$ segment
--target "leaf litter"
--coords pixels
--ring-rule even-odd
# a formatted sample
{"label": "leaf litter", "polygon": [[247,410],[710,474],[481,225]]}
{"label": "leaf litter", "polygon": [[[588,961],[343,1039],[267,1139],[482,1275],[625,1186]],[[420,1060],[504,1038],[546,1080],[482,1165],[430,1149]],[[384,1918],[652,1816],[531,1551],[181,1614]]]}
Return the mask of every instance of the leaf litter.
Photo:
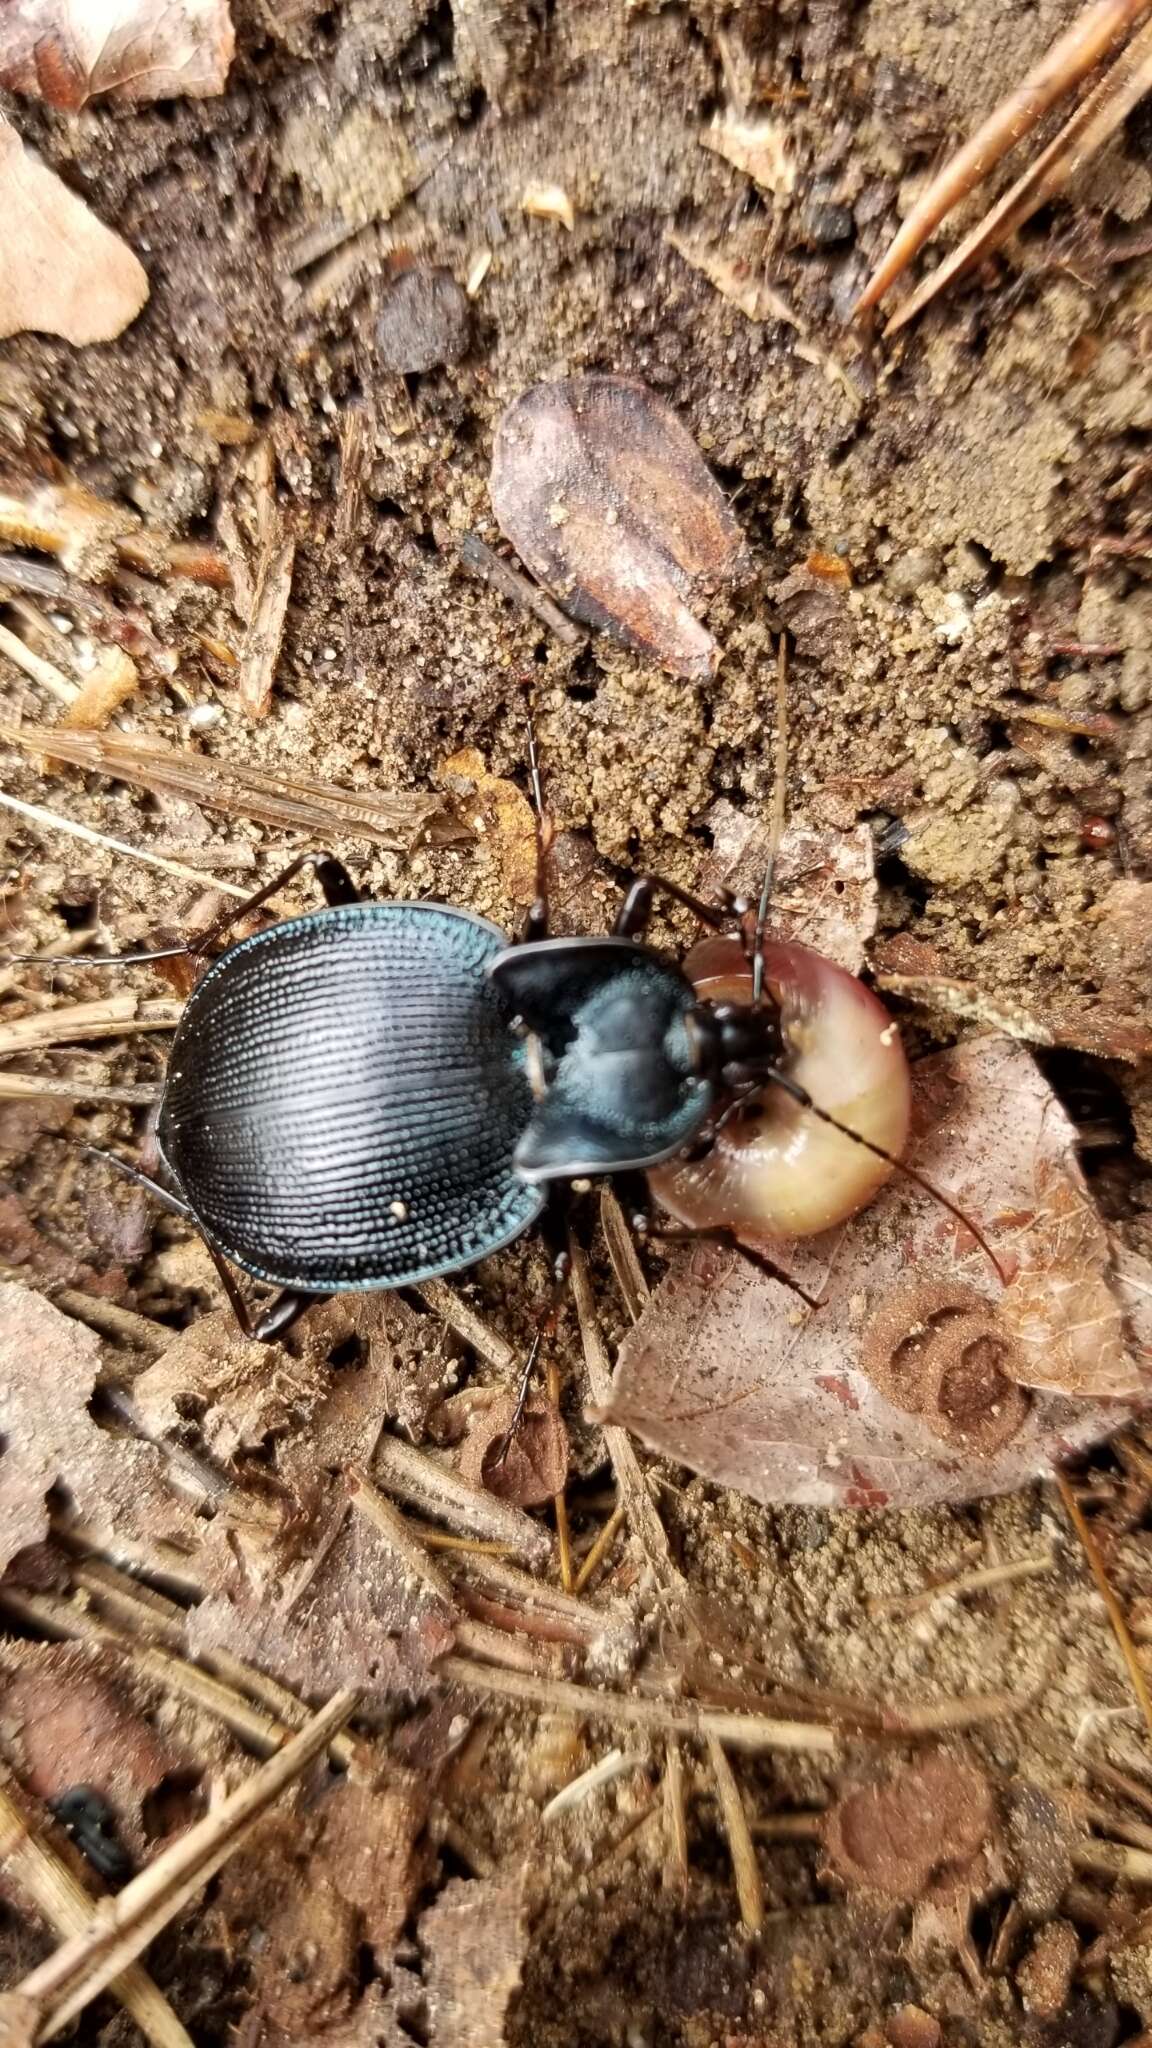
{"label": "leaf litter", "polygon": [[729,1253],[701,1246],[678,1258],[621,1347],[609,1413],[653,1447],[760,1501],[855,1507],[957,1502],[1022,1486],[1120,1425],[1145,1395],[1152,1365],[1152,1273],[1130,1253],[1119,1259],[1075,1159],[1076,1130],[1023,1046],[990,1037],[920,1062],[912,1069],[916,1109],[908,1161],[974,1218],[1011,1276],[1003,1293],[973,1239],[923,1189],[896,1176],[862,1215],[823,1237],[772,1244],[771,1255],[822,1305],[804,1310],[790,1291]]}
{"label": "leaf litter", "polygon": [[103,95],[130,102],[214,95],[223,92],[236,41],[227,0],[107,0],[95,7],[90,0],[12,0],[5,11],[3,48],[0,52],[0,85],[68,112],[78,112],[90,99]]}
{"label": "leaf litter", "polygon": [[654,657],[673,674],[704,680],[719,666],[720,649],[695,614],[718,589],[747,577],[751,562],[739,527],[689,433],[666,404],[640,382],[610,376],[583,376],[532,387],[505,412],[497,429],[489,489],[497,522],[529,568],[574,617]]}
{"label": "leaf litter", "polygon": [[5,256],[0,278],[0,340],[29,330],[57,335],[77,345],[114,339],[136,318],[148,298],[147,272],[125,242],[97,218],[90,208],[23,143],[15,127],[0,114],[0,204],[5,225]]}

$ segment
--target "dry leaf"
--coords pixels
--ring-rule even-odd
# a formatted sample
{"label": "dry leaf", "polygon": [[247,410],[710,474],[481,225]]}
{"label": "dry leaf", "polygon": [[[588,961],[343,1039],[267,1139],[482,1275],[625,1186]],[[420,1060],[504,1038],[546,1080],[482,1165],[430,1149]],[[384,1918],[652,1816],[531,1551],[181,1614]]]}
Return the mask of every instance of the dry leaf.
{"label": "dry leaf", "polygon": [[148,280],[142,265],[124,242],[100,222],[84,202],[23,145],[16,129],[0,114],[0,215],[4,222],[4,255],[0,273],[0,339],[25,331],[56,334],[78,346],[113,339],[138,315],[148,296]]}
{"label": "dry leaf", "polygon": [[111,1548],[145,1539],[158,1571],[175,1571],[195,1550],[201,1525],[192,1507],[180,1501],[168,1488],[165,1459],[153,1446],[99,1429],[88,1412],[101,1364],[101,1345],[95,1334],[25,1288],[11,1284],[0,1290],[0,1436],[6,1447],[0,1462],[0,1569],[21,1551],[42,1541],[49,1529],[48,1493],[61,1486],[95,1539]]}
{"label": "dry leaf", "polygon": [[121,1833],[137,1859],[146,1856],[150,1844],[141,1819],[145,1798],[173,1774],[187,1769],[191,1760],[160,1738],[145,1711],[153,1702],[139,1700],[113,1654],[84,1647],[31,1644],[7,1651],[19,1661],[0,1681],[0,1706],[7,1750],[26,1789],[48,1805],[77,1785],[92,1787],[111,1807]]}
{"label": "dry leaf", "polygon": [[583,376],[535,386],[505,412],[497,430],[491,478],[491,498],[498,523],[530,569],[575,617],[658,659],[670,672],[694,679],[710,676],[721,658],[715,642],[694,615],[692,608],[748,571],[744,541],[724,497],[684,427],[665,404],[640,383],[606,376]]}
{"label": "dry leaf", "polygon": [[426,1953],[424,1975],[427,1992],[430,2048],[505,2048],[505,2020],[510,2002],[520,1986],[528,1935],[525,1893],[526,1869],[477,1880],[452,1879],[421,1921],[420,1934]]}
{"label": "dry leaf", "polygon": [[529,1401],[511,1443],[506,1440],[516,1407],[516,1394],[510,1393],[498,1398],[473,1420],[457,1460],[461,1476],[515,1506],[528,1507],[545,1503],[563,1490],[567,1477],[569,1453],[567,1430],[556,1405],[542,1398]]}
{"label": "dry leaf", "polygon": [[796,184],[795,164],[789,152],[787,131],[780,122],[768,115],[755,119],[741,118],[731,108],[715,115],[711,124],[700,136],[701,143],[748,176],[762,189],[785,199],[792,194]]}
{"label": "dry leaf", "polygon": [[1019,1254],[1020,1268],[1000,1302],[1000,1312],[1024,1358],[1017,1376],[1024,1384],[1070,1395],[1135,1400],[1144,1385],[1128,1344],[1122,1303],[1113,1286],[1113,1263],[1107,1230],[1089,1195],[1043,1158],[1036,1172],[1036,1212],[1022,1232]]}
{"label": "dry leaf", "polygon": [[738,235],[730,234],[722,240],[700,235],[689,237],[670,229],[665,232],[665,240],[690,266],[702,275],[749,320],[756,322],[772,320],[788,325],[803,335],[805,327],[783,297],[760,273],[760,265],[741,253]]}
{"label": "dry leaf", "polygon": [[882,1783],[850,1789],[829,1812],[824,1829],[824,1848],[833,1872],[851,1888],[902,1900],[916,1899],[939,1870],[969,1864],[991,1832],[996,1814],[989,1782],[974,1765],[940,1753],[916,1765],[903,1766]]}
{"label": "dry leaf", "polygon": [[222,1647],[264,1667],[301,1694],[314,1695],[354,1682],[379,1701],[398,1691],[415,1697],[433,1685],[431,1664],[452,1642],[450,1616],[406,1577],[375,1531],[350,1512],[346,1474],[368,1461],[388,1411],[390,1379],[436,1341],[437,1330],[392,1294],[341,1297],[312,1311],[293,1337],[293,1354],[272,1371],[268,1349],[242,1338],[228,1312],[201,1317],[133,1385],[136,1413],[156,1435],[175,1439],[206,1463],[228,1454],[227,1479],[189,1567],[207,1595],[189,1614],[186,1635],[194,1654]]}
{"label": "dry leaf", "polygon": [[505,890],[515,904],[529,906],[537,894],[536,820],[530,801],[514,782],[489,774],[479,750],[466,746],[441,763],[440,776],[461,778],[475,785],[475,794],[463,804],[472,826],[479,836],[490,835],[496,844]]}
{"label": "dry leaf", "polygon": [[380,1976],[391,1977],[397,1939],[434,1867],[429,1843],[418,1846],[428,1815],[431,1781],[389,1757],[377,1781],[366,1775],[362,1761],[349,1776],[328,1785],[312,1808],[268,1817],[226,1869],[211,1911],[210,1938],[213,1944],[244,1956],[250,1972],[252,2005],[236,2035],[238,2048],[317,2048],[356,2043],[368,2048],[392,2041],[372,1988],[361,1998],[363,1948],[370,1948]]}
{"label": "dry leaf", "polygon": [[236,40],[227,0],[6,0],[3,12],[3,47],[0,51],[0,86],[47,101],[48,105],[74,112],[98,95],[109,94],[121,100],[139,102],[183,96],[204,97],[223,92]]}
{"label": "dry leaf", "polygon": [[[1005,1039],[985,1039],[921,1063],[912,1071],[918,1112],[908,1158],[977,1221],[1010,1273],[1033,1275],[1052,1259],[1054,1190],[1065,1187],[1089,1246],[1081,1277],[1103,1315],[1099,1386],[1085,1372],[1092,1339],[1076,1327],[1084,1299],[1063,1268],[1046,1313],[1053,1344],[1068,1346],[1080,1380],[1077,1399],[1045,1390],[1022,1395],[1011,1376],[1033,1370],[1004,1310],[1009,1299],[971,1235],[921,1189],[897,1175],[862,1215],[822,1237],[769,1246],[770,1254],[823,1302],[815,1311],[733,1254],[701,1246],[680,1258],[621,1347],[610,1414],[649,1444],[710,1477],[763,1501],[865,1507],[957,1501],[1016,1488],[1122,1424],[1129,1410],[1111,1395],[1121,1373],[1143,1388],[1152,1367],[1152,1270],[1109,1244],[1075,1161],[1075,1129],[1026,1050]],[[1112,1345],[1116,1302],[1123,1317],[1130,1363],[1122,1368]],[[1104,1275],[1108,1298],[1094,1293]]]}

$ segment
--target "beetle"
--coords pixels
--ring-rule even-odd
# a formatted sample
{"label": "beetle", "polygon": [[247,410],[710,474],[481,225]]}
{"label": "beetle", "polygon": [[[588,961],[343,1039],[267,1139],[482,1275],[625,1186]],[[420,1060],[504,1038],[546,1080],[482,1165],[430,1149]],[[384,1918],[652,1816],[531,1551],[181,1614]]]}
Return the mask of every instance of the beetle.
{"label": "beetle", "polygon": [[[897,1156],[907,1130],[907,1068],[888,1014],[857,979],[801,946],[765,944],[771,865],[756,910],[727,891],[711,905],[658,875],[632,876],[610,933],[596,938],[550,934],[546,860],[551,837],[532,728],[528,751],[536,825],[536,895],[517,941],[476,913],[428,901],[366,901],[331,852],[305,852],[191,943],[91,962],[110,966],[206,957],[219,938],[311,867],[325,906],[242,937],[214,959],[193,988],[177,1027],[158,1109],[156,1139],[168,1186],[112,1153],[94,1153],[200,1230],[244,1333],[267,1343],[282,1337],[307,1307],[337,1292],[402,1289],[466,1269],[543,1223],[552,1241],[554,1287],[521,1381],[520,1406],[543,1329],[567,1275],[566,1195],[595,1177],[620,1180],[638,1234],[719,1240],[817,1305],[747,1237],[780,1235],[782,1213],[802,1234],[855,1211],[893,1169],[929,1185]],[[801,1219],[748,1191],[757,1173],[789,1179],[807,1143],[798,1129],[722,1138],[734,1119],[754,1118],[770,1090],[883,1165],[883,1176]],[[850,1022],[832,1062],[855,1072],[868,1046],[884,1048],[871,1091],[891,1100],[882,1143],[817,1102],[801,1077],[812,1048],[831,1040],[829,982]],[[648,945],[645,936],[659,895],[685,906],[715,932],[738,922],[737,966],[711,958],[695,976]],[[673,1162],[709,1160],[702,1177],[667,1171],[652,1184],[678,1222],[653,1226],[646,1177]],[[280,1290],[254,1318],[232,1268]],[[728,1176],[744,1183],[732,1217],[725,1214]],[[966,1223],[948,1196],[928,1190]]]}
{"label": "beetle", "polygon": [[[667,1162],[707,1152],[734,1113],[744,1113],[774,1084],[813,1115],[895,1168],[895,1155],[825,1111],[787,1071],[781,1004],[756,979],[750,1000],[717,1000],[644,940],[657,896],[674,898],[715,929],[750,909],[733,897],[711,906],[657,876],[633,878],[611,932],[601,937],[550,936],[542,834],[538,838],[538,895],[518,942],[475,913],[431,902],[362,900],[346,868],[329,853],[305,854],[191,945],[116,957],[124,963],[198,954],[310,865],[326,905],[245,936],[213,960],[191,993],[175,1035],[157,1119],[157,1144],[170,1184],[166,1188],[111,1154],[99,1154],[199,1228],[245,1332],[264,1342],[281,1337],[308,1306],[336,1292],[403,1288],[460,1271],[516,1240],[536,1222],[551,1223],[557,1287],[565,1278],[564,1191],[594,1177],[624,1178],[636,1226],[650,1228],[642,1176]],[[720,1239],[775,1276],[789,1278],[720,1220],[703,1229],[654,1226],[653,1235]],[[230,1268],[280,1289],[271,1305],[253,1320]]]}
{"label": "beetle", "polygon": [[[192,991],[174,1036],[155,1131],[167,1187],[112,1154],[99,1154],[197,1226],[214,1258],[244,1328],[262,1342],[279,1338],[312,1302],[336,1292],[402,1288],[462,1270],[519,1238],[553,1206],[554,1193],[590,1177],[637,1175],[684,1152],[735,1077],[769,1076],[783,1051],[777,1007],[703,1003],[684,973],[643,941],[657,892],[668,893],[717,926],[726,914],[653,877],[635,879],[608,936],[552,938],[543,887],[517,943],[475,913],[426,901],[363,901],[344,866],[327,852],[304,855],[190,946],[109,957],[105,965],[201,955],[231,926],[311,865],[326,905],[236,941],[210,964]],[[281,1292],[253,1322],[228,1268],[235,1266]]]}

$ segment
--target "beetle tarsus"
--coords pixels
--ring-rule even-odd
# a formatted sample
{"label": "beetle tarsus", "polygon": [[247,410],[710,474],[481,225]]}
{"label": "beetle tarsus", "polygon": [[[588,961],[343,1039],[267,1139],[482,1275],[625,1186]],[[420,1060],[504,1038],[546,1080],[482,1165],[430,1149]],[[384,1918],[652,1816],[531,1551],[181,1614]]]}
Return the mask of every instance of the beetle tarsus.
{"label": "beetle tarsus", "polygon": [[660,895],[666,895],[691,911],[710,928],[720,930],[734,913],[735,899],[725,890],[720,906],[707,904],[673,882],[657,875],[643,874],[632,879],[613,926],[613,937],[641,938],[650,922],[656,898]]}

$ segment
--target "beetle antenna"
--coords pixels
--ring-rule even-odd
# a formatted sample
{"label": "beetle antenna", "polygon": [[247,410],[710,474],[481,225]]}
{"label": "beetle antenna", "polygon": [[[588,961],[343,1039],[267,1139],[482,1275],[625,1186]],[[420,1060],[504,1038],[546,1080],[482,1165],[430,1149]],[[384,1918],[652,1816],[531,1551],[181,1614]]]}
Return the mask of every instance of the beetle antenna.
{"label": "beetle antenna", "polygon": [[785,633],[781,631],[777,648],[776,685],[776,724],[772,814],[770,830],[770,848],[759,900],[753,952],[753,1008],[759,1010],[764,1004],[764,976],[762,950],[776,862],[786,822],[788,757],[787,642]]}
{"label": "beetle antenna", "polygon": [[807,1090],[778,1068],[765,1069],[765,1078],[774,1083],[821,1122],[845,1135],[888,1164],[921,1188],[970,1232],[992,1265],[1002,1285],[1009,1285],[1008,1276],[992,1248],[979,1228],[951,1198],[938,1188],[914,1167],[841,1121],[817,1104]]}
{"label": "beetle antenna", "polygon": [[186,942],[168,948],[119,954],[97,955],[80,954],[60,955],[35,954],[31,955],[1,956],[0,966],[35,966],[43,968],[68,967],[78,968],[95,967],[121,967],[187,957],[193,950]]}
{"label": "beetle antenna", "polygon": [[192,1209],[182,1198],[115,1152],[82,1143],[75,1147],[82,1155],[110,1168],[121,1177],[145,1191],[170,1213],[189,1221],[195,1221]]}

